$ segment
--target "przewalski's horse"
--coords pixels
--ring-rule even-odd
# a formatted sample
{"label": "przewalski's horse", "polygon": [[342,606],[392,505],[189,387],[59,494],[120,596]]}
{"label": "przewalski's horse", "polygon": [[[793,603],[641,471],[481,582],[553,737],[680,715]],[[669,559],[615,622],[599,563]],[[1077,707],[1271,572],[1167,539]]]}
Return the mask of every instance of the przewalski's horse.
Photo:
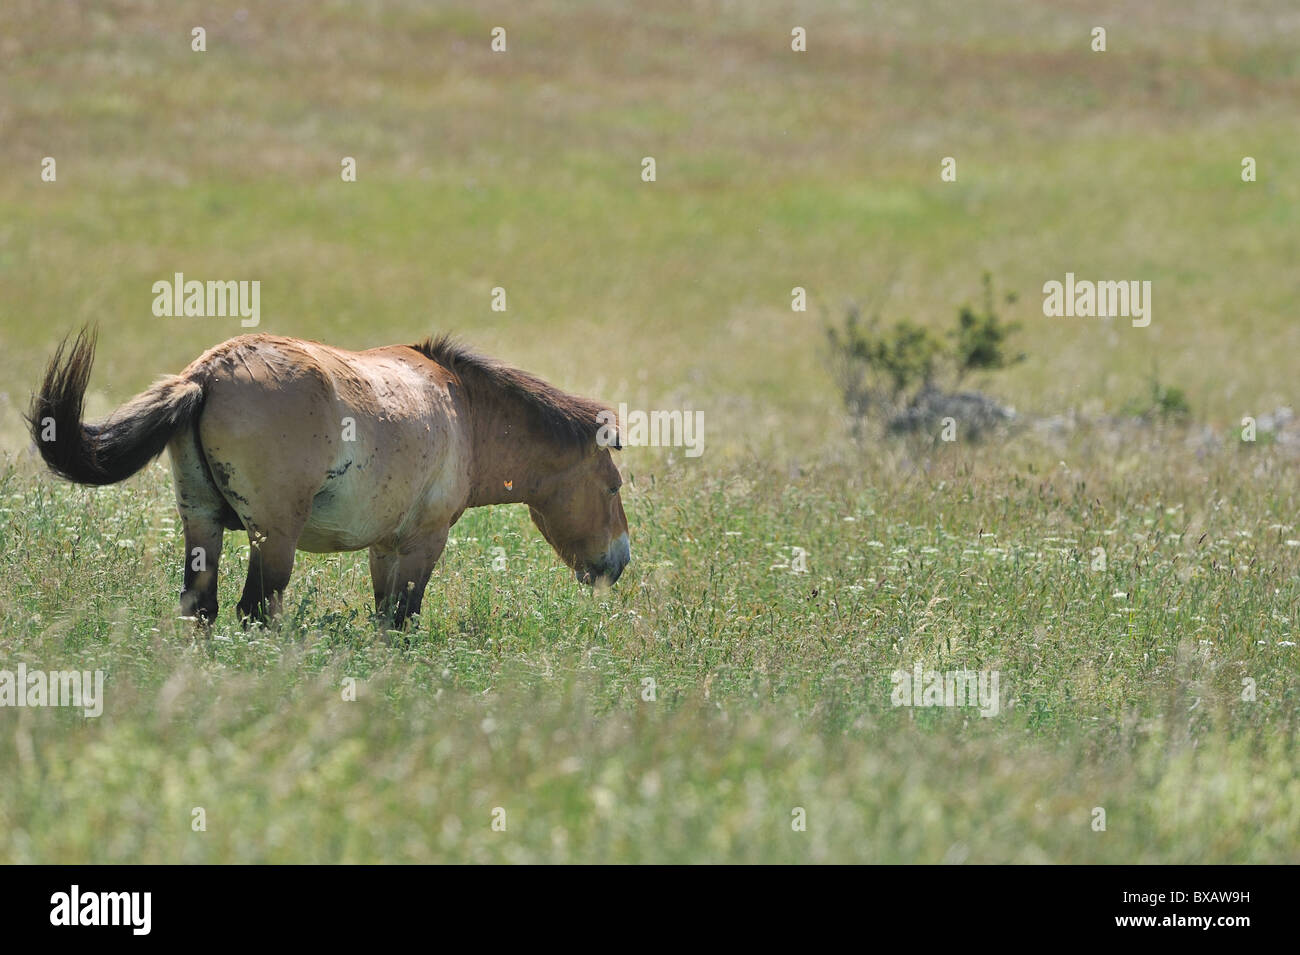
{"label": "przewalski's horse", "polygon": [[501,503],[526,503],[536,526],[582,583],[615,582],[630,559],[628,528],[619,493],[621,478],[606,443],[597,441],[603,404],[559,391],[535,376],[467,351],[446,337],[354,353],[299,339],[260,335],[239,336],[205,352],[180,374],[164,378],[98,423],[82,423],[83,401],[94,357],[95,334],[85,329],[55,352],[29,413],[32,436],[47,465],[64,479],[102,486],[123,480],[168,449],[186,548],[181,614],[211,621],[217,616],[217,568],[224,529],[247,529],[252,549],[247,579],[237,610],[240,621],[265,621],[278,615],[297,549],[320,553],[368,549],[377,610],[399,625],[419,610],[428,579],[454,524],[466,508]]}

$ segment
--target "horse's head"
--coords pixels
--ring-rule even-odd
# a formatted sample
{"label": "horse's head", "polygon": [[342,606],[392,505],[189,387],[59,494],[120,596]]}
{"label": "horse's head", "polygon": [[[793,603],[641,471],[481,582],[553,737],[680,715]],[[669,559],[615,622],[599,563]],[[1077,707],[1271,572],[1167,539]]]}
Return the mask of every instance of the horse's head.
{"label": "horse's head", "polygon": [[576,464],[558,473],[548,480],[530,506],[531,517],[543,535],[582,583],[615,582],[631,558],[627,522],[620,498],[621,478],[608,447],[596,446],[593,452],[584,455]]}

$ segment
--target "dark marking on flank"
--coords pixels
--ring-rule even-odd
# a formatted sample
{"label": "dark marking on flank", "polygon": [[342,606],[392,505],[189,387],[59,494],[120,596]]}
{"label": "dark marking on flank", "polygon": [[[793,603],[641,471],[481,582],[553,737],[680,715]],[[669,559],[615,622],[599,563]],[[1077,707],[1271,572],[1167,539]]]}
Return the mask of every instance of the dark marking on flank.
{"label": "dark marking on flank", "polygon": [[228,499],[233,499],[246,505],[250,503],[247,498],[232,490],[230,486],[230,479],[233,471],[227,463],[213,460],[210,464],[214,479],[223,495]]}

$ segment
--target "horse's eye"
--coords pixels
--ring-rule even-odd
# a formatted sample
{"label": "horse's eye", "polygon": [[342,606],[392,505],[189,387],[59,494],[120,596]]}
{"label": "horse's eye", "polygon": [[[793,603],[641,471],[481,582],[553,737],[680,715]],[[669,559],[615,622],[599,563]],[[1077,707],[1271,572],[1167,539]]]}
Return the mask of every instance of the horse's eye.
{"label": "horse's eye", "polygon": [[618,486],[614,486],[609,489],[611,495],[616,495],[619,493],[620,487]]}

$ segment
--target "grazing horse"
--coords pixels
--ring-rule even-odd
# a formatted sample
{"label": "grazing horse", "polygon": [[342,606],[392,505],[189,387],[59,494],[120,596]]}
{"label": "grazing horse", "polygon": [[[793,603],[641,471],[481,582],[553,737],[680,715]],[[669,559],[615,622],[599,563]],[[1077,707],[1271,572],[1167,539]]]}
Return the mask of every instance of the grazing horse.
{"label": "grazing horse", "polygon": [[278,617],[297,549],[318,553],[368,549],[377,611],[399,626],[420,608],[425,587],[453,526],[466,508],[502,503],[526,503],[536,527],[582,583],[615,582],[630,559],[628,528],[619,493],[621,480],[598,416],[608,408],[598,402],[564,393],[530,374],[468,351],[446,337],[352,353],[307,340],[258,334],[236,337],[205,352],[177,376],[165,377],[97,423],[82,423],[83,401],[95,353],[95,333],[84,329],[69,346],[66,339],[54,355],[27,417],[36,446],[51,471],[73,482],[100,486],[124,480],[167,449],[187,549],[180,613],[212,622],[217,616],[217,569],[224,529],[246,529],[252,547],[247,579],[236,613],[243,625]]}

